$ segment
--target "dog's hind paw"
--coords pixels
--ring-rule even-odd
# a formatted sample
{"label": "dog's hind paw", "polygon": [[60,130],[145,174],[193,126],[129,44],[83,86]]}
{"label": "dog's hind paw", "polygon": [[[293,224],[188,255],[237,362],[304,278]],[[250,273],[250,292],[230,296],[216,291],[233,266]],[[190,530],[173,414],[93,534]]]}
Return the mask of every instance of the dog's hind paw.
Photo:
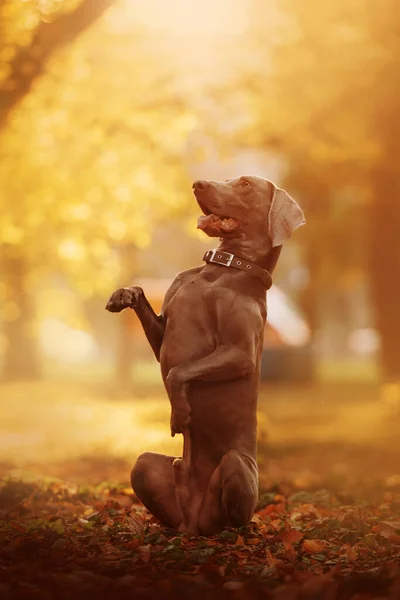
{"label": "dog's hind paw", "polygon": [[191,410],[190,406],[187,402],[172,409],[171,418],[171,436],[174,437],[176,433],[183,433],[190,423],[191,419],[190,414]]}

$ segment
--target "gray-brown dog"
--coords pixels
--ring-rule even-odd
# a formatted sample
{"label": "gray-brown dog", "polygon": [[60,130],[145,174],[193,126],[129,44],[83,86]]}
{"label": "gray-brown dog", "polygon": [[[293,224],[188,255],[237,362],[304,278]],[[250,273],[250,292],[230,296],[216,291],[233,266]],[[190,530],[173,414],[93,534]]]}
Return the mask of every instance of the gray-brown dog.
{"label": "gray-brown dog", "polygon": [[183,433],[183,457],[179,458],[147,452],[139,456],[131,474],[132,488],[143,503],[164,525],[194,534],[212,535],[227,526],[236,527],[248,524],[254,513],[258,496],[258,472],[256,460],[256,414],[259,383],[259,370],[266,314],[266,291],[272,283],[271,274],[276,264],[282,245],[297,227],[305,223],[303,212],[295,201],[284,191],[262,177],[248,176],[224,181],[196,181],[193,186],[196,199],[203,214],[197,224],[208,236],[220,238],[220,246],[203,257],[206,263],[178,274],[166,295],[160,316],[154,313],[141,288],[134,286],[120,289],[113,293],[106,307],[110,312],[118,312],[128,307],[134,309],[141,322],[148,340],[161,366],[162,377],[171,403],[171,434]]}

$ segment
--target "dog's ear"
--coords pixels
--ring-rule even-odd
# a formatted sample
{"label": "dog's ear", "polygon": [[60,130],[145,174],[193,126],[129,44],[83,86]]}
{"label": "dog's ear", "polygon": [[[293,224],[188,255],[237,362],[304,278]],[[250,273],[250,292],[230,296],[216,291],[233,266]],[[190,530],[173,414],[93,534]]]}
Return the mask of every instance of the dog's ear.
{"label": "dog's ear", "polygon": [[294,199],[284,190],[274,186],[272,203],[269,212],[268,234],[272,242],[272,247],[283,245],[291,236],[294,230],[306,223],[303,211]]}

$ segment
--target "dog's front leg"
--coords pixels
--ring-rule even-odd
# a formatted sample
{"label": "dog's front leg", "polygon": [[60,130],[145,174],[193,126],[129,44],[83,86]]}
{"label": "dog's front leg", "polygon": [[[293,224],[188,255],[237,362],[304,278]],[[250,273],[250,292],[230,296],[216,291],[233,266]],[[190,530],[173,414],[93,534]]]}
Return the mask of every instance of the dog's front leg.
{"label": "dog's front leg", "polygon": [[239,378],[254,373],[256,366],[255,344],[248,344],[244,347],[221,345],[215,351],[203,358],[174,367],[169,372],[165,383],[171,402],[172,411],[171,418],[171,434],[182,433],[190,422],[190,406],[187,400],[187,392],[190,382],[197,380],[208,382],[220,382]]}
{"label": "dog's front leg", "polygon": [[154,353],[158,362],[160,358],[160,352],[164,334],[165,324],[163,317],[155,313],[145,295],[142,288],[135,286],[121,288],[115,291],[111,296],[105,308],[111,312],[120,312],[126,308],[130,308],[134,310],[140,321],[147,339]]}

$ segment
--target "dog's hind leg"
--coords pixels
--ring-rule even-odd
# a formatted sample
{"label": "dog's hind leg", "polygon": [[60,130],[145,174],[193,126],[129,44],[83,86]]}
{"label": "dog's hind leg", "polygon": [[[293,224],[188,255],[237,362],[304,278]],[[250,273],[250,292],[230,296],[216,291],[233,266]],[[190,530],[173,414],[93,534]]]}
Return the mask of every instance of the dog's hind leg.
{"label": "dog's hind leg", "polygon": [[198,518],[198,530],[201,535],[212,535],[219,532],[225,527],[240,527],[248,524],[254,513],[258,498],[258,484],[257,467],[247,461],[236,451],[230,449],[224,456],[215,470],[210,480]]}
{"label": "dog's hind leg", "polygon": [[145,452],[139,456],[131,472],[131,482],[134,492],[148,510],[165,526],[178,529],[183,520],[183,515],[179,504],[177,500],[174,463],[175,457],[149,452]]}

